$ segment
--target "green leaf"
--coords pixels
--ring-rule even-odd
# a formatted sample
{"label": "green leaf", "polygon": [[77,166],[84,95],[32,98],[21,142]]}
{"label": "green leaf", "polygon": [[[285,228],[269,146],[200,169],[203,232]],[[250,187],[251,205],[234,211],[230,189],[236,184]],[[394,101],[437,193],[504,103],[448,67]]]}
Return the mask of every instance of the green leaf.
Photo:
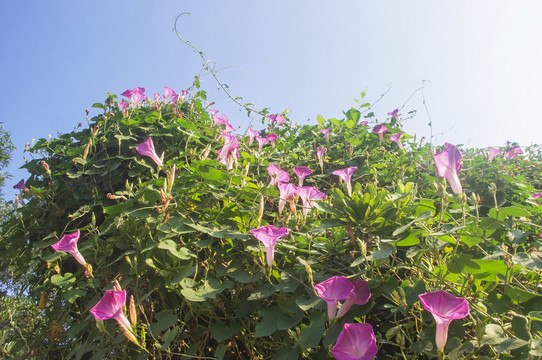
{"label": "green leaf", "polygon": [[524,346],[529,344],[529,342],[524,340],[511,338],[509,338],[494,347],[496,352],[499,353],[507,353],[512,350],[517,349]]}
{"label": "green leaf", "polygon": [[176,324],[178,320],[177,315],[174,310],[170,309],[158,312],[154,317],[156,321],[151,324],[150,329],[154,336],[158,336],[161,332],[170,327]]}
{"label": "green leaf", "polygon": [[432,212],[429,210],[422,212],[418,217],[407,224],[395,230],[392,234],[392,236],[396,236],[402,233],[412,226],[415,222],[427,219],[428,218],[432,215]]}
{"label": "green leaf", "polygon": [[102,108],[104,108],[103,104],[99,103],[95,103],[91,106],[94,108],[104,109]]}
{"label": "green leaf", "polygon": [[158,244],[158,248],[161,249],[167,250],[174,256],[182,260],[187,260],[191,258],[192,257],[196,258],[196,255],[188,249],[183,247],[181,247],[178,251],[177,248],[177,244],[172,240],[164,240]]}
{"label": "green leaf", "polygon": [[385,248],[387,249],[383,249],[371,252],[372,253],[367,256],[367,260],[371,261],[384,259],[389,257],[391,254],[395,253],[395,249],[393,248]]}
{"label": "green leaf", "polygon": [[82,297],[84,297],[87,293],[85,290],[77,288],[70,288],[70,289],[63,292],[63,296],[65,300],[71,303],[74,303],[77,298]]}
{"label": "green leaf", "polygon": [[63,276],[60,274],[56,274],[51,277],[51,283],[57,285],[61,287],[65,287],[70,285],[75,282],[76,278],[73,274],[68,272]]}
{"label": "green leaf", "polygon": [[229,327],[223,321],[218,321],[213,325],[212,330],[213,336],[216,341],[221,342],[230,338],[235,334],[241,329],[241,325],[238,321],[234,321]]}
{"label": "green leaf", "polygon": [[304,348],[316,348],[319,344],[324,334],[325,330],[325,324],[327,320],[327,314],[324,312],[312,312],[310,320],[310,325],[305,327],[302,326],[301,335],[301,346]]}
{"label": "green leaf", "polygon": [[255,330],[254,337],[260,337],[272,335],[277,329],[277,319],[282,313],[280,306],[275,305],[270,308],[260,310],[260,313],[263,319],[256,325]]}
{"label": "green leaf", "polygon": [[303,316],[303,312],[299,310],[296,305],[295,309],[296,309],[294,313],[293,314],[284,312],[279,316],[277,322],[277,326],[278,330],[286,330],[291,328],[295,326],[302,320]]}
{"label": "green leaf", "polygon": [[498,220],[505,220],[507,216],[524,217],[530,217],[532,213],[522,208],[513,206],[511,207],[504,207],[499,209],[497,218],[497,210],[494,208],[490,209],[488,213],[490,217],[494,218]]}

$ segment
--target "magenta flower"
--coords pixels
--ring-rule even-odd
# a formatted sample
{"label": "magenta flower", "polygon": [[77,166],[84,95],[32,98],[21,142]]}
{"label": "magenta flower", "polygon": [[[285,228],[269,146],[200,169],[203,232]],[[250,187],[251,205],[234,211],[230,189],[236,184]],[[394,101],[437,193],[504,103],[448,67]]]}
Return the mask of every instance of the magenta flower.
{"label": "magenta flower", "polygon": [[13,189],[17,189],[23,191],[29,191],[27,187],[26,188],[24,179],[21,179],[17,184],[13,186]]}
{"label": "magenta flower", "polygon": [[494,149],[496,148],[489,147],[488,150],[488,161],[493,161],[493,159],[497,156],[501,154],[501,151],[498,149]]}
{"label": "magenta flower", "polygon": [[270,182],[269,186],[272,186],[278,183],[283,182],[289,182],[290,180],[288,173],[273,164],[271,164],[267,166],[267,170],[271,178],[271,182]]}
{"label": "magenta flower", "polygon": [[146,100],[148,96],[144,95],[145,90],[146,89],[141,87],[137,87],[131,90],[127,90],[120,95],[131,98],[132,106],[133,108],[137,107],[140,102]]}
{"label": "magenta flower", "polygon": [[382,125],[376,125],[373,129],[372,131],[379,136],[381,142],[382,140],[383,142],[383,134],[387,132],[388,130],[388,129],[385,125],[381,124]]}
{"label": "magenta flower", "polygon": [[80,235],[80,231],[78,230],[74,233],[65,235],[56,243],[50,246],[56,251],[64,251],[70,254],[74,257],[77,262],[84,266],[86,265],[86,261],[80,253],[77,247],[77,244],[79,240]]}
{"label": "magenta flower", "polygon": [[275,140],[279,137],[275,134],[268,134],[266,138],[268,139],[272,147],[275,148]]}
{"label": "magenta flower", "polygon": [[261,150],[264,145],[269,143],[269,140],[266,138],[258,136],[256,136],[256,140],[258,141],[259,146],[259,150]]}
{"label": "magenta flower", "polygon": [[219,111],[218,110],[210,109],[209,108],[209,112],[213,115],[216,115]]}
{"label": "magenta flower", "polygon": [[366,281],[357,279],[355,280],[350,280],[353,284],[354,288],[340,308],[337,314],[337,318],[341,317],[348,312],[348,311],[354,304],[363,305],[367,303],[371,297],[371,293],[368,285]]}
{"label": "magenta flower", "polygon": [[283,210],[286,203],[293,195],[297,194],[299,188],[295,185],[290,183],[279,182],[277,185],[279,189],[280,193],[279,203],[278,205],[278,209],[279,215]]}
{"label": "magenta flower", "polygon": [[212,117],[213,121],[213,125],[217,126],[223,124],[228,124],[229,122],[229,121],[228,117],[224,114],[223,114],[219,117],[215,114],[213,114]]}
{"label": "magenta flower", "polygon": [[324,136],[327,142],[329,142],[329,134],[331,130],[330,128],[325,128],[327,129],[321,129],[320,132],[325,135]]}
{"label": "magenta flower", "polygon": [[235,129],[229,122],[227,122],[223,125],[225,125],[225,130],[223,130],[227,133],[229,133],[236,130]]}
{"label": "magenta flower", "polygon": [[390,116],[394,117],[399,125],[402,126],[402,124],[398,116],[398,110],[400,109],[396,109],[391,112],[387,113],[388,116]]}
{"label": "magenta flower", "polygon": [[333,171],[332,174],[339,176],[346,184],[348,191],[349,196],[353,195],[352,194],[352,190],[351,179],[352,175],[357,169],[357,167],[349,167],[344,169]]}
{"label": "magenta flower", "polygon": [[523,154],[523,152],[519,146],[514,146],[513,148],[507,151],[505,151],[504,156],[503,155],[504,160],[510,160],[517,157],[518,155]]}
{"label": "magenta flower", "polygon": [[188,94],[188,90],[183,90],[185,89],[181,90],[181,101],[184,102]]}
{"label": "magenta flower", "polygon": [[129,103],[127,101],[123,100],[118,103],[119,108],[124,116],[128,115],[127,114],[127,110],[129,106]]}
{"label": "magenta flower", "polygon": [[532,193],[532,198],[537,199],[541,197],[542,197],[542,193],[534,193],[533,195]]}
{"label": "magenta flower", "polygon": [[318,148],[316,152],[316,156],[320,166],[323,170],[324,163],[323,165],[323,159],[324,153],[328,150],[324,147],[318,147]]}
{"label": "magenta flower", "polygon": [[362,127],[368,126],[368,121],[362,121],[361,120],[360,125],[362,125]]}
{"label": "magenta flower", "polygon": [[326,301],[328,308],[328,317],[330,321],[336,317],[338,301],[345,300],[354,289],[354,286],[351,281],[347,278],[343,276],[334,276],[314,286],[314,289],[319,297]]}
{"label": "magenta flower", "polygon": [[303,182],[304,178],[311,174],[312,174],[313,171],[310,168],[306,167],[294,167],[293,172],[297,175],[299,180],[298,185],[299,186],[303,186]]}
{"label": "magenta flower", "polygon": [[268,225],[259,228],[250,230],[253,236],[261,242],[262,242],[266,250],[266,255],[267,265],[271,268],[273,263],[274,257],[274,249],[277,242],[280,238],[288,235],[290,231],[286,228],[278,228],[272,225]]}
{"label": "magenta flower", "polygon": [[458,174],[462,167],[461,157],[461,153],[458,148],[454,145],[449,143],[445,143],[446,148],[440,152],[433,155],[438,175],[443,178],[446,178],[450,184],[452,191],[456,194],[462,193],[462,187],[458,177]]}
{"label": "magenta flower", "polygon": [[119,325],[127,329],[131,329],[130,323],[126,317],[123,312],[123,307],[126,301],[126,290],[120,291],[106,291],[104,295],[98,302],[90,311],[94,315],[96,319],[101,320],[106,320],[112,318],[118,321]]}
{"label": "magenta flower", "polygon": [[161,100],[161,95],[159,93],[155,93],[154,96],[156,104],[158,104]]}
{"label": "magenta flower", "polygon": [[392,134],[394,135],[390,136],[390,140],[395,141],[398,145],[400,149],[401,149],[404,153],[405,151],[401,142],[401,137],[404,132],[399,132],[401,133]]}
{"label": "magenta flower", "polygon": [[221,150],[217,151],[218,155],[217,160],[222,163],[226,165],[228,169],[231,169],[234,161],[240,157],[238,150],[240,143],[237,137],[226,133],[224,136],[224,145]]}
{"label": "magenta flower", "polygon": [[151,158],[158,166],[162,166],[164,164],[162,163],[164,154],[163,152],[161,158],[159,158],[155,151],[154,145],[152,140],[150,136],[149,138],[142,143],[135,147],[136,151],[142,156],[147,156]]}
{"label": "magenta flower", "polygon": [[132,331],[130,323],[124,314],[123,310],[126,300],[126,293],[124,289],[120,291],[106,291],[104,295],[100,300],[90,311],[94,315],[97,320],[106,320],[112,318],[116,320],[124,334],[129,340],[137,344],[138,342]]}
{"label": "magenta flower", "polygon": [[260,131],[252,130],[254,129],[250,128],[248,129],[249,135],[249,140],[248,144],[250,147],[253,142],[254,138],[260,134]]}
{"label": "magenta flower", "polygon": [[271,114],[266,116],[268,117],[267,118],[270,123],[274,122],[276,121],[276,117],[278,116]]}
{"label": "magenta flower", "polygon": [[378,349],[376,342],[376,338],[372,326],[366,323],[360,323],[350,324],[346,323],[343,327],[343,330],[340,334],[335,345],[332,349],[331,352],[337,360],[368,360],[372,359],[376,356]]}
{"label": "magenta flower", "polygon": [[276,117],[276,121],[277,125],[282,125],[286,123],[286,119],[281,115],[277,115]]}
{"label": "magenta flower", "polygon": [[303,216],[307,216],[308,212],[315,206],[312,204],[312,200],[321,200],[326,198],[326,195],[315,187],[298,187],[298,194],[302,200],[303,206]]}
{"label": "magenta flower", "polygon": [[464,318],[469,315],[469,304],[466,299],[454,296],[444,291],[440,290],[439,291],[431,292],[419,295],[419,300],[423,307],[433,315],[436,323],[436,344],[439,351],[442,351],[447,341],[448,331],[449,325],[452,320]]}
{"label": "magenta flower", "polygon": [[163,87],[164,91],[164,98],[166,101],[170,98],[169,104],[176,104],[179,98],[179,96],[175,91],[168,87],[165,86]]}

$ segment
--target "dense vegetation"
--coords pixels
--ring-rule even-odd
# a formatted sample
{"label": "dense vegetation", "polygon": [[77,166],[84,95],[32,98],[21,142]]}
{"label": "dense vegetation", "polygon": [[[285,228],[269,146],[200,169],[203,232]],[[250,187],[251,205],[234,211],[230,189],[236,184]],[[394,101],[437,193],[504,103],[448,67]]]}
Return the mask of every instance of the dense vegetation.
{"label": "dense vegetation", "polygon": [[[194,89],[179,96],[168,89],[154,100],[146,99],[140,87],[124,93],[128,102],[110,94],[104,104],[93,104],[104,113],[89,119],[88,128],[34,142],[24,166],[31,175],[20,187],[21,202],[1,228],[0,269],[27,282],[18,295],[3,297],[1,348],[3,357],[99,359],[107,358],[332,359],[330,352],[345,324],[371,324],[378,348],[377,358],[434,358],[440,355],[435,344],[436,321],[420,302],[419,295],[440,290],[468,301],[469,316],[451,322],[444,352],[449,359],[528,359],[542,355],[542,296],[540,288],[541,206],[536,197],[541,188],[542,155],[540,146],[527,147],[521,155],[512,144],[502,148],[502,155],[471,149],[461,149],[458,177],[462,190],[454,193],[447,179],[439,177],[433,154],[455,146],[434,147],[401,133],[400,114],[377,117],[371,112],[361,113],[369,104],[347,110],[341,120],[318,117],[318,124],[299,126],[288,121],[287,114],[263,114],[259,137],[251,141],[249,135],[234,136],[227,118],[208,107],[206,96],[196,80]],[[355,304],[339,318],[328,316],[328,307],[313,287],[335,276],[367,281],[370,297],[363,305]],[[94,310],[102,297],[122,292],[127,295],[113,311],[125,313],[129,321],[98,320]],[[257,239],[251,231],[269,225],[284,229],[274,248]],[[79,230],[78,258],[50,247]],[[285,183],[299,184],[293,168],[306,167],[314,171],[303,180],[308,193],[301,195],[294,185],[287,194]],[[351,189],[334,171],[355,167],[351,172]]]}

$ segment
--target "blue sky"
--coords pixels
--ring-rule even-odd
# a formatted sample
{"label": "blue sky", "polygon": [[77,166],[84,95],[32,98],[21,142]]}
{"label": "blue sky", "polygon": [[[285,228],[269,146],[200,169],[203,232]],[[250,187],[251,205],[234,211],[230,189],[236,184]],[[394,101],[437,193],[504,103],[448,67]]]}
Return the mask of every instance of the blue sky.
{"label": "blue sky", "polygon": [[[541,142],[542,129],[538,109],[542,94],[539,89],[542,78],[542,23],[538,18],[542,11],[542,1],[459,1],[450,2],[420,1],[364,1],[278,0],[270,2],[246,0],[165,0],[153,2],[97,0],[90,2],[0,0],[0,30],[2,34],[0,117],[17,147],[9,172],[13,175],[3,192],[10,198],[12,185],[27,175],[17,168],[22,165],[24,144],[32,139],[70,131],[80,123],[86,124],[85,109],[105,99],[107,91],[117,94],[137,86],[145,87],[149,96],[166,85],[178,91],[189,86],[201,67],[201,59],[192,49],[180,43],[172,29],[177,15],[182,12],[192,12],[178,24],[183,37],[196,45],[220,69],[219,76],[234,96],[240,96],[260,108],[269,107],[274,112],[291,109],[290,120],[300,123],[315,120],[317,114],[328,117],[342,117],[342,112],[357,104],[353,101],[365,89],[367,102],[373,102],[391,86],[391,90],[372,110],[383,121],[387,112],[404,105],[402,114],[415,109],[418,115],[405,123],[405,131],[419,137],[430,135],[429,120],[420,92],[410,95],[423,84],[426,104],[433,123],[434,143],[438,145],[446,141],[471,147],[499,146],[510,140],[525,145]],[[211,76],[204,76],[201,81],[216,109],[227,114],[233,124],[245,129],[250,119],[219,91]]]}

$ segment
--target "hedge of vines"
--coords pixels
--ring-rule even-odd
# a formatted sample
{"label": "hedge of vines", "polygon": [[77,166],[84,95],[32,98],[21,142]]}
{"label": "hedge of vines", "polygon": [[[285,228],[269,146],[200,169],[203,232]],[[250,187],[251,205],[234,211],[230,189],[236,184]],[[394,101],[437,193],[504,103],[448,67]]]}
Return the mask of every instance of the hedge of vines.
{"label": "hedge of vines", "polygon": [[[26,358],[123,359],[215,358],[220,359],[333,359],[331,352],[345,324],[371,324],[378,348],[377,358],[528,359],[542,355],[541,236],[541,147],[532,145],[519,153],[512,143],[493,150],[461,149],[460,192],[454,193],[448,181],[438,175],[433,154],[444,149],[402,134],[401,114],[363,112],[369,104],[347,110],[341,119],[317,117],[317,124],[298,126],[284,114],[264,114],[249,134],[231,127],[226,116],[211,108],[197,80],[193,88],[178,95],[169,88],[149,100],[140,87],[92,106],[102,112],[88,120],[88,125],[54,138],[41,138],[27,149],[25,168],[31,175],[22,182],[16,210],[1,227],[0,268],[26,280],[28,287],[21,294],[3,297],[7,306],[16,297],[25,299],[15,311],[27,312],[28,323],[7,322],[1,334],[3,356]],[[436,323],[419,301],[419,295],[440,290],[467,300],[470,308],[469,316],[451,322],[444,352],[439,352],[435,343]],[[313,287],[335,276],[367,282],[371,298],[363,305],[355,304],[339,318],[329,318],[327,304]],[[99,320],[90,312],[108,291],[126,291],[125,313],[131,324],[132,341],[115,320]],[[322,192],[320,199],[302,199],[295,191],[281,200],[280,182],[299,185],[295,167],[312,169],[302,185]],[[265,245],[249,231],[269,225],[289,230],[276,243],[270,267]],[[71,254],[50,247],[77,230],[80,234],[77,245],[85,267]],[[351,188],[334,171],[352,168]],[[150,137],[156,156],[141,147]],[[279,182],[273,165],[289,177]]]}

